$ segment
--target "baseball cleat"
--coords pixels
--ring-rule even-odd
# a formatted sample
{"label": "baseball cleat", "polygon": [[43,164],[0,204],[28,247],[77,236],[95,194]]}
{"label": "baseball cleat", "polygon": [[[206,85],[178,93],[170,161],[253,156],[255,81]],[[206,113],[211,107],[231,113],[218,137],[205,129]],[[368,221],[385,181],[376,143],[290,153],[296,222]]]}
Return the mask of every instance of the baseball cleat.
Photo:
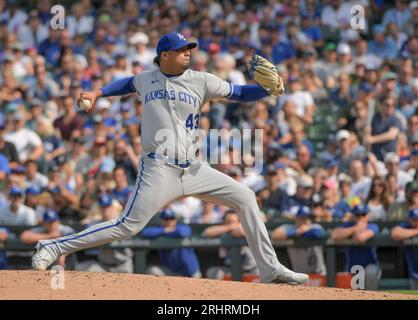
{"label": "baseball cleat", "polygon": [[284,269],[277,277],[272,283],[284,283],[292,285],[304,284],[305,283],[309,280],[309,276],[307,274],[294,272],[286,268],[284,268]]}
{"label": "baseball cleat", "polygon": [[45,270],[58,259],[55,257],[43,246],[42,241],[39,241],[36,246],[37,251],[36,252],[32,258],[32,268],[35,270]]}

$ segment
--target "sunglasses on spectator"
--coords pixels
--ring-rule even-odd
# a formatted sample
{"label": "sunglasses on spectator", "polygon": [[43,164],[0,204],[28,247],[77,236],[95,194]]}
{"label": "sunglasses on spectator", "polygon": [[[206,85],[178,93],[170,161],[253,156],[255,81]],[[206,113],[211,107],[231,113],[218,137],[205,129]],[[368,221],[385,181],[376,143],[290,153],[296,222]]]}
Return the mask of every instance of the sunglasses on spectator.
{"label": "sunglasses on spectator", "polygon": [[176,219],[173,217],[164,217],[166,218],[162,218],[162,220],[167,220],[167,221]]}

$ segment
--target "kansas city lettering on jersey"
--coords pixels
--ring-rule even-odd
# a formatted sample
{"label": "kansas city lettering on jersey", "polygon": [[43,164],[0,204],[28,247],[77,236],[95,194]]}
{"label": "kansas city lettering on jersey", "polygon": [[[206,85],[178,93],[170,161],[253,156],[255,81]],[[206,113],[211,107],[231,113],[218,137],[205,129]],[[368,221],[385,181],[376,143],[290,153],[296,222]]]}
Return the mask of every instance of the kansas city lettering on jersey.
{"label": "kansas city lettering on jersey", "polygon": [[190,104],[196,107],[197,102],[197,98],[188,93],[184,92],[176,92],[175,90],[171,90],[169,91],[164,89],[161,89],[157,90],[151,91],[145,95],[145,103],[146,103],[153,100],[176,100]]}

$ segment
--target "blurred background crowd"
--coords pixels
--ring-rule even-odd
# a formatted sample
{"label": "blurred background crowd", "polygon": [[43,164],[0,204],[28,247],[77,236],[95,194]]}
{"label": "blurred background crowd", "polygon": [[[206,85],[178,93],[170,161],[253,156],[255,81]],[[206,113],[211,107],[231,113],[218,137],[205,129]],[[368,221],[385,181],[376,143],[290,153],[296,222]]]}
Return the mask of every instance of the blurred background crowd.
{"label": "blurred background crowd", "polygon": [[[237,103],[221,99],[209,102],[202,108],[201,129],[225,128],[222,139],[229,139],[228,131],[234,128],[263,129],[264,165],[262,173],[244,171],[242,165],[224,164],[215,167],[254,190],[266,221],[277,218],[294,219],[303,207],[308,207],[314,222],[350,221],[353,207],[366,204],[369,221],[407,220],[410,212],[418,207],[418,1],[342,0],[227,1],[197,0],[158,1],[148,0],[60,1],[66,8],[65,29],[50,29],[52,0],[26,1],[0,0],[0,225],[34,225],[59,218],[64,225],[81,224],[86,225],[116,216],[121,213],[135,182],[141,145],[142,104],[139,96],[100,98],[93,113],[87,114],[77,110],[76,99],[81,91],[95,90],[114,80],[154,68],[155,47],[160,35],[176,30],[199,45],[192,52],[192,69],[210,72],[234,84],[249,84],[246,65],[255,52],[273,61],[285,81],[286,93],[278,98],[269,97],[254,103]],[[227,209],[190,197],[175,201],[169,206],[184,223],[222,223]],[[364,7],[365,20],[360,29],[352,27],[351,9],[355,4]],[[240,148],[239,142],[221,150],[222,157],[231,158]],[[48,236],[53,237],[64,232],[51,229]]]}

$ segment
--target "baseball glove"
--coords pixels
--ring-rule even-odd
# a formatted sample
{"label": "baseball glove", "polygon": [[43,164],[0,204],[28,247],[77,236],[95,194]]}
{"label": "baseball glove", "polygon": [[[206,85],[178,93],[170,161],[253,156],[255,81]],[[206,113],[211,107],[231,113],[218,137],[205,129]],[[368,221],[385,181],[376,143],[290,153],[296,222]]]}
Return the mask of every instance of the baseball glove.
{"label": "baseball glove", "polygon": [[254,55],[250,62],[247,65],[250,77],[252,79],[255,81],[268,92],[272,95],[277,96],[283,94],[285,91],[283,81],[276,68],[275,65],[266,59],[258,55]]}

